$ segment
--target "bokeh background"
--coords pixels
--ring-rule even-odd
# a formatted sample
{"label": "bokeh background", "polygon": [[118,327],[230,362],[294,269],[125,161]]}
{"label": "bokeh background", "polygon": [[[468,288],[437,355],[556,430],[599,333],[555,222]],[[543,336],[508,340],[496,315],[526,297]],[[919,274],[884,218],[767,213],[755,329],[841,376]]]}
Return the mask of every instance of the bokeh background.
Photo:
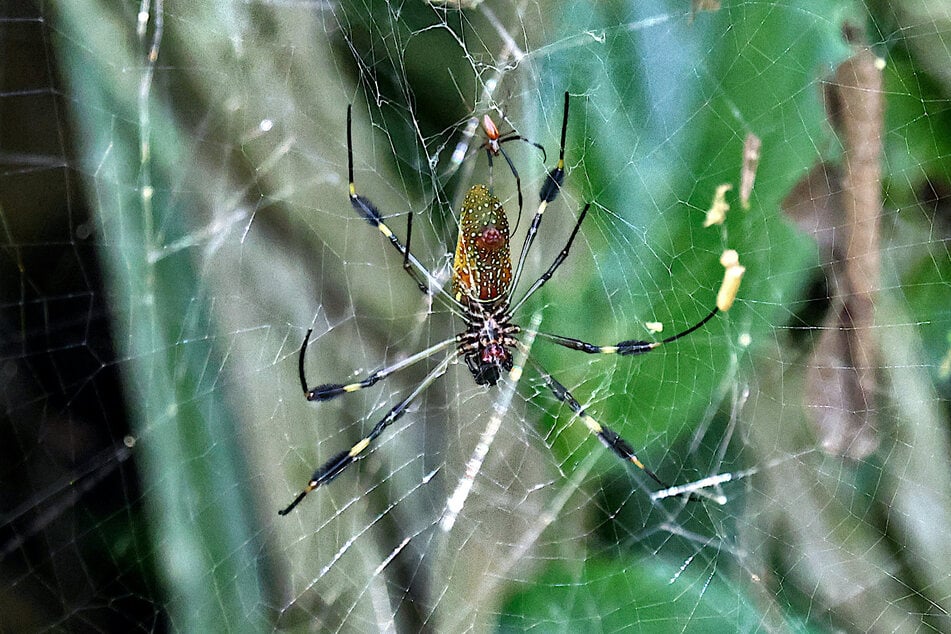
{"label": "bokeh background", "polygon": [[[948,437],[951,363],[951,170],[951,13],[943,2],[740,1],[562,2],[489,0],[462,8],[416,2],[70,2],[0,3],[0,338],[3,404],[0,422],[0,630],[572,631],[948,631],[951,627],[951,478]],[[455,364],[353,469],[283,519],[277,516],[320,463],[355,442],[426,374],[425,363],[342,400],[309,405],[300,394],[296,360],[306,330],[314,328],[306,368],[312,383],[352,381],[458,332],[461,323],[420,294],[385,239],[352,212],[347,199],[346,107],[353,103],[356,182],[401,237],[414,212],[413,250],[438,278],[448,280],[459,203],[468,186],[489,180],[516,223],[515,181],[501,159],[489,173],[475,119],[484,114],[547,148],[547,158],[527,144],[507,144],[527,200],[514,239],[517,251],[558,146],[564,91],[571,93],[564,192],[547,210],[525,281],[541,273],[561,249],[584,202],[593,206],[564,267],[522,311],[518,323],[599,343],[653,337],[644,324],[659,321],[670,335],[709,312],[722,276],[720,252],[735,248],[747,270],[735,307],[692,336],[640,358],[593,358],[534,340],[531,354],[603,422],[620,432],[663,479],[682,486],[712,478],[698,498],[654,499],[655,484],[605,451],[548,391],[531,364],[520,381],[485,390]],[[493,418],[502,421],[461,512],[446,531],[447,504]],[[723,225],[702,226],[722,184],[730,210]],[[742,175],[756,168],[748,205],[739,197]],[[752,134],[762,142],[755,166],[743,149]]]}

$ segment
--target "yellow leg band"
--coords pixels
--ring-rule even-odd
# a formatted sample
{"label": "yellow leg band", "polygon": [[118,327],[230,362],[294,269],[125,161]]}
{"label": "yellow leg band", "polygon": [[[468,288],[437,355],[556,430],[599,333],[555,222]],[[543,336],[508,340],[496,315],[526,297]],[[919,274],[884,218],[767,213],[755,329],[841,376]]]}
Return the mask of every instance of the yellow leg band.
{"label": "yellow leg band", "polygon": [[355,457],[361,453],[370,444],[370,440],[368,438],[364,438],[351,448],[349,452],[350,457]]}

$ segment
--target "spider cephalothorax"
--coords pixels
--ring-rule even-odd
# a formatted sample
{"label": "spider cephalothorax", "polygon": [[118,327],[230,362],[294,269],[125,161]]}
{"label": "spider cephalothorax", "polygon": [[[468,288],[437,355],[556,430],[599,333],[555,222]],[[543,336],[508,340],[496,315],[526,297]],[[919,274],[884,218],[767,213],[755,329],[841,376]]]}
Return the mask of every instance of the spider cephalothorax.
{"label": "spider cephalothorax", "polygon": [[519,344],[515,336],[520,330],[518,326],[509,322],[504,304],[491,309],[476,304],[468,308],[465,317],[467,329],[457,336],[458,351],[463,357],[477,384],[493,386],[498,382],[502,371],[510,371],[513,366],[512,349]]}
{"label": "spider cephalothorax", "polygon": [[[559,161],[548,173],[539,193],[539,204],[525,238],[513,272],[508,221],[501,203],[484,184],[469,189],[461,210],[450,292],[440,287],[438,279],[410,252],[412,213],[408,214],[405,247],[384,221],[379,211],[368,199],[358,194],[354,181],[351,122],[351,111],[348,107],[347,130],[350,204],[359,214],[386,237],[403,258],[403,267],[423,293],[433,296],[464,321],[465,329],[460,333],[368,375],[364,380],[347,384],[324,384],[309,388],[305,377],[304,359],[311,332],[307,332],[299,356],[299,379],[307,400],[322,401],[370,387],[391,374],[454,347],[410,393],[388,411],[369,433],[347,450],[339,452],[316,470],[300,494],[278,514],[287,515],[311,491],[332,481],[365,452],[384,430],[404,414],[411,402],[444,373],[453,360],[461,356],[478,385],[494,386],[505,373],[513,372],[513,350],[519,348],[556,399],[567,405],[588,430],[618,457],[637,466],[659,484],[665,484],[637,458],[631,445],[612,429],[599,423],[575,397],[534,359],[518,337],[520,329],[511,319],[523,304],[548,281],[565,260],[591,204],[585,204],[564,247],[551,264],[514,303],[512,297],[547,206],[558,196],[565,174],[565,145],[568,117],[569,94],[565,92]],[[743,271],[734,253],[722,261],[727,270],[714,307],[705,317],[687,329],[659,341],[625,340],[613,345],[596,345],[582,340],[544,332],[533,332],[536,337],[572,350],[593,354],[616,354],[624,356],[642,354],[694,332],[733,303]],[[516,179],[521,212],[521,182],[511,161],[501,148],[503,141],[526,140],[513,132],[502,135],[487,116],[483,123],[488,139],[484,147],[489,158],[502,152]]]}

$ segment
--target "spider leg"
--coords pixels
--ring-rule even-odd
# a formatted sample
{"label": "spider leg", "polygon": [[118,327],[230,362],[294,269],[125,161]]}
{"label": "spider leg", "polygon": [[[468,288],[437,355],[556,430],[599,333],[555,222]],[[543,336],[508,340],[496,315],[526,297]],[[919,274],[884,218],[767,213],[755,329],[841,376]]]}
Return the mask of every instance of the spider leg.
{"label": "spider leg", "polygon": [[[518,198],[518,213],[516,222],[512,231],[514,232],[518,228],[522,214],[523,208],[523,199],[520,176],[512,160],[501,146],[505,142],[520,140],[540,150],[543,154],[543,161],[547,161],[547,152],[543,146],[522,136],[512,131],[496,139],[496,145],[498,152],[502,155],[506,162],[516,181],[517,194]],[[490,189],[492,186],[493,150],[484,143],[487,153],[489,172],[489,181]]]}
{"label": "spider leg", "polygon": [[[518,213],[517,218],[513,232],[516,230],[520,222],[523,208],[523,200],[520,177],[512,161],[503,148],[499,147],[499,151],[507,163],[516,180],[516,184],[518,201]],[[491,185],[491,158],[490,160],[490,187]]]}
{"label": "spider leg", "polygon": [[582,210],[565,246],[561,251],[547,270],[543,273],[514,305],[508,312],[513,314],[538,290],[552,277],[554,273],[566,259],[572,244],[582,224],[592,203],[586,203]]}
{"label": "spider leg", "polygon": [[341,452],[331,458],[315,471],[308,483],[289,505],[283,509],[277,512],[283,516],[291,512],[303,499],[310,492],[322,485],[329,483],[342,473],[346,468],[362,457],[367,448],[381,435],[386,428],[401,417],[412,402],[430,385],[445,372],[449,364],[457,355],[453,353],[444,358],[414,389],[411,393],[391,409],[387,413],[373,428],[370,433],[355,444],[349,449]]}
{"label": "spider leg", "polygon": [[511,141],[520,140],[540,150],[543,154],[543,162],[547,162],[547,153],[545,149],[542,145],[531,140],[523,136],[518,134],[514,130],[502,135],[498,140],[499,145]]}
{"label": "spider leg", "polygon": [[590,354],[618,354],[622,356],[642,354],[686,336],[699,329],[721,311],[718,307],[714,307],[712,311],[696,323],[685,330],[659,341],[631,340],[622,341],[613,345],[598,345],[586,342],[582,340],[538,331],[537,336],[541,337],[561,346]]}
{"label": "spider leg", "polygon": [[[617,433],[608,427],[600,423],[592,416],[587,411],[568,390],[565,386],[558,381],[536,361],[529,356],[529,360],[539,373],[556,399],[566,404],[585,425],[589,432],[597,436],[604,446],[608,448],[617,456],[626,462],[630,462],[643,471],[653,480],[664,488],[669,488],[669,485],[662,480],[639,460],[630,444]],[[519,343],[520,349],[524,344]]]}
{"label": "spider leg", "polygon": [[[538,336],[564,347],[590,354],[618,354],[623,356],[641,354],[645,353],[686,336],[701,328],[719,313],[728,311],[734,302],[743,276],[746,269],[739,262],[738,254],[733,250],[725,250],[721,256],[720,262],[724,267],[724,276],[717,294],[715,306],[708,314],[696,323],[682,331],[658,341],[634,340],[625,340],[613,345],[597,345],[578,339],[548,333],[538,332]],[[563,260],[571,243],[569,238],[569,243],[559,256]],[[528,292],[533,292],[545,276],[544,274]],[[560,262],[558,258],[546,274],[552,271]],[[578,224],[583,220],[583,213]],[[579,228],[576,224],[575,232]],[[522,303],[518,302],[516,308]]]}
{"label": "spider leg", "polygon": [[515,289],[521,274],[529,252],[537,233],[544,213],[548,204],[556,198],[559,192],[565,176],[564,165],[564,160],[569,104],[569,94],[566,90],[564,97],[564,112],[558,163],[548,173],[539,194],[540,202],[532,221],[525,239],[522,248],[510,286],[510,292]]}
{"label": "spider leg", "polygon": [[372,386],[381,380],[396,372],[427,358],[440,351],[457,343],[457,339],[454,337],[436,344],[404,359],[392,365],[373,372],[361,381],[347,384],[322,384],[309,389],[306,379],[304,365],[307,346],[313,329],[308,329],[300,350],[299,359],[299,375],[301,386],[307,401],[327,401],[342,394],[355,392]]}
{"label": "spider leg", "polygon": [[564,94],[563,123],[561,133],[559,156],[559,160],[555,168],[549,171],[545,183],[540,191],[540,197],[541,201],[548,203],[552,202],[559,192],[565,175],[564,168],[564,160],[568,117],[569,105],[569,94],[566,90]]}
{"label": "spider leg", "polygon": [[377,228],[403,257],[403,267],[417,285],[421,292],[427,295],[433,295],[435,291],[458,314],[464,309],[460,303],[441,287],[440,283],[433,275],[411,252],[409,248],[412,225],[412,212],[409,213],[407,221],[407,244],[404,246],[392,230],[384,221],[377,207],[367,198],[357,193],[354,178],[354,168],[352,134],[352,105],[348,105],[347,118],[349,197],[352,208],[371,225]]}

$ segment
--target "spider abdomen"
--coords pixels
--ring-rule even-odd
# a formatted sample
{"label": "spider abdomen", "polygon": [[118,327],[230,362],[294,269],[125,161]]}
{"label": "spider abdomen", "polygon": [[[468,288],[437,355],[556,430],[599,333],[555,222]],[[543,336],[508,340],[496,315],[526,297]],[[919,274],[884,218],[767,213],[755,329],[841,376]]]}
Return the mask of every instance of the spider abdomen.
{"label": "spider abdomen", "polygon": [[485,185],[474,185],[466,194],[460,214],[460,226],[454,260],[452,281],[453,295],[462,303],[474,302],[492,305],[505,298],[509,290],[512,274],[509,240],[509,227],[504,210],[500,202]]}

